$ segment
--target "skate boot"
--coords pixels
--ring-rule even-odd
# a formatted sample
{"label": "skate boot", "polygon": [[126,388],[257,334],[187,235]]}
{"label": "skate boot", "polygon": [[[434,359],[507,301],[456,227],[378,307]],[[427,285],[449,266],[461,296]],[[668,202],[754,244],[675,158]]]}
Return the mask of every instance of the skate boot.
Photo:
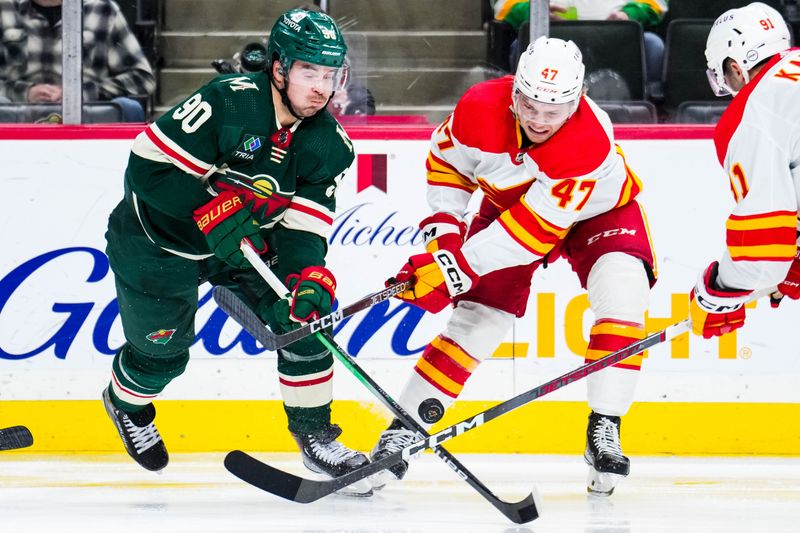
{"label": "skate boot", "polygon": [[126,413],[113,405],[108,388],[103,391],[103,403],[108,415],[114,423],[121,438],[128,454],[145,469],[158,472],[167,466],[169,459],[168,453],[161,437],[154,424],[155,408],[152,403],[141,410],[134,413]]}
{"label": "skate boot", "polygon": [[[404,448],[414,442],[416,436],[414,432],[406,428],[399,419],[394,419],[388,428],[381,435],[378,442],[371,453],[370,459],[374,462],[392,454]],[[369,478],[374,489],[378,490],[384,487],[387,482],[391,480],[399,480],[404,477],[408,469],[408,462],[403,460],[394,464],[388,468],[373,475]]]}
{"label": "skate boot", "polygon": [[587,432],[587,443],[584,456],[585,460],[590,467],[587,485],[588,492],[597,495],[608,496],[612,494],[616,485],[621,479],[629,474],[630,468],[630,461],[622,452],[620,442],[620,417],[603,415],[592,412],[589,417]]}
{"label": "skate boot", "polygon": [[[338,425],[331,424],[319,431],[312,434],[292,434],[300,449],[304,465],[311,471],[332,477],[338,477],[369,463],[368,459],[364,454],[348,448],[336,440],[341,435],[342,431]],[[362,479],[336,492],[340,495],[367,497],[372,495],[372,488],[368,479]]]}

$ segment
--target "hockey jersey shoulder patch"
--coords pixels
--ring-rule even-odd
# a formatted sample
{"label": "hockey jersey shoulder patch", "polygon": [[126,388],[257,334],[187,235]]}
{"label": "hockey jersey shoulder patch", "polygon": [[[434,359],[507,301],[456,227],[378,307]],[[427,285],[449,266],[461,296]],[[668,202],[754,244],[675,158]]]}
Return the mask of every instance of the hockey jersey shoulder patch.
{"label": "hockey jersey shoulder patch", "polygon": [[463,145],[491,153],[516,152],[518,145],[518,137],[516,131],[516,121],[511,110],[513,77],[508,76],[480,83],[472,87],[462,96],[453,113],[452,126],[452,134]]}

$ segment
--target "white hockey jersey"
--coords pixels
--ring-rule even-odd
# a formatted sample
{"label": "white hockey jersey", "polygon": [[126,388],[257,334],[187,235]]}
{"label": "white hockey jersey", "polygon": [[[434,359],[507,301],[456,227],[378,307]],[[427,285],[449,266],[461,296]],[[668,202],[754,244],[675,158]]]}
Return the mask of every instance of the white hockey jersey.
{"label": "white hockey jersey", "polygon": [[726,251],[720,261],[718,281],[723,287],[755,290],[775,286],[784,279],[797,250],[798,220],[798,205],[800,201],[800,49],[792,49],[773,57],[731,102],[716,127],[714,137],[717,155],[729,178],[731,190],[737,203],[726,223]]}
{"label": "white hockey jersey", "polygon": [[640,181],[627,166],[621,150],[614,143],[612,126],[607,114],[586,97],[582,99],[576,112],[552,137],[542,144],[525,146],[519,125],[512,111],[512,76],[476,84],[465,93],[452,113],[433,134],[427,164],[428,200],[433,212],[447,212],[462,218],[473,193],[479,188],[501,214],[488,227],[467,240],[461,251],[479,276],[503,268],[530,263],[545,256],[574,224],[630,202],[641,189]]}

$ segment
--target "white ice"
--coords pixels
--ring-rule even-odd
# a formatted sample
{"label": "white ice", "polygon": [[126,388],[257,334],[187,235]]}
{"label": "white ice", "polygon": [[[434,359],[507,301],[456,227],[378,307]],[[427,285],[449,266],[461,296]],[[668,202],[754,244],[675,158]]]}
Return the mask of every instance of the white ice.
{"label": "white ice", "polygon": [[[285,501],[247,485],[226,472],[222,464],[223,454],[187,454],[174,456],[168,468],[159,475],[142,470],[124,455],[82,455],[60,456],[3,452],[0,456],[0,533],[132,532],[141,533],[333,532],[342,533],[480,532],[484,533],[561,532],[602,533],[654,532],[759,532],[800,531],[800,458],[722,458],[632,457],[632,474],[620,484],[611,498],[588,497],[585,488],[586,467],[579,456],[461,455],[462,460],[492,491],[508,500],[519,500],[536,486],[540,496],[540,518],[523,526],[512,524],[430,453],[413,462],[407,479],[389,485],[367,500],[334,495],[308,505]],[[299,473],[304,473],[295,454],[256,454],[276,466]]]}

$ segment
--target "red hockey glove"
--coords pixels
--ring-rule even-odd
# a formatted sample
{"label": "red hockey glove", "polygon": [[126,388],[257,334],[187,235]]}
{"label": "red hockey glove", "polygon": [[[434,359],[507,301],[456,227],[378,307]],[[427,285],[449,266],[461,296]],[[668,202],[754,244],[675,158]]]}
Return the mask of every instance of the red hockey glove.
{"label": "red hockey glove", "polygon": [[437,313],[449,305],[454,297],[465,293],[478,283],[479,279],[458,249],[454,254],[444,249],[432,253],[428,253],[411,256],[408,261],[395,277],[387,280],[386,285],[412,280],[414,284],[412,288],[397,295],[399,299],[412,303],[425,310],[433,313]]}
{"label": "red hockey glove", "polygon": [[[292,292],[292,300],[280,299],[272,305],[271,311],[260,315],[264,321],[270,323],[270,328],[279,333],[284,333],[299,327],[300,323],[312,321],[330,314],[336,287],[336,281],[332,273],[323,266],[310,266],[305,268],[298,274],[290,274],[287,278],[287,285]],[[314,336],[308,336],[289,345],[284,350],[300,356],[309,356],[323,353],[327,348]],[[275,323],[271,322],[274,316]]]}
{"label": "red hockey glove", "polygon": [[799,248],[791,265],[786,277],[777,287],[777,291],[771,295],[770,301],[772,308],[777,308],[783,297],[788,297],[795,300],[800,299],[800,248]]}
{"label": "red hockey glove", "polygon": [[700,276],[696,285],[690,295],[690,315],[693,333],[709,338],[723,335],[741,327],[744,323],[745,317],[745,310],[744,305],[748,300],[752,291],[733,289],[721,289],[717,287],[716,282],[719,266],[718,262],[713,262]]}
{"label": "red hockey glove", "polygon": [[287,286],[292,288],[292,301],[289,311],[289,318],[296,322],[309,322],[331,313],[332,304],[335,298],[336,282],[334,275],[326,268],[321,266],[311,266],[304,268],[299,274],[290,274],[287,278]]}
{"label": "red hockey glove", "polygon": [[436,213],[427,217],[420,222],[419,227],[422,232],[425,244],[425,248],[428,253],[433,253],[441,249],[447,250],[453,253],[460,249],[463,244],[467,229],[466,223],[460,220],[455,216],[448,213]]}
{"label": "red hockey glove", "polygon": [[208,203],[201,206],[193,212],[193,217],[200,231],[204,233],[210,249],[215,255],[230,265],[240,269],[248,267],[249,263],[240,250],[240,243],[242,239],[247,239],[258,253],[262,254],[267,251],[267,246],[260,233],[260,229],[248,210],[244,208],[241,198],[232,192],[224,190]]}

